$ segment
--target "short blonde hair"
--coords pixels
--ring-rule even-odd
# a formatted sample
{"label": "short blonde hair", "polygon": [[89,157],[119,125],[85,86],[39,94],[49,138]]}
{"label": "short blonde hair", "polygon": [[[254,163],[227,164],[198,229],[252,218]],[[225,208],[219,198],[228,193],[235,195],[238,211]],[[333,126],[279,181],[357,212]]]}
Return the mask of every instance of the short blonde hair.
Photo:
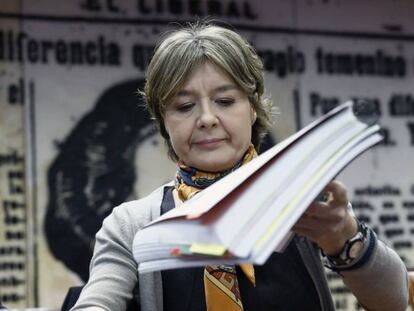
{"label": "short blonde hair", "polygon": [[165,107],[182,88],[194,70],[204,63],[209,62],[224,70],[247,95],[250,102],[257,114],[257,118],[252,128],[252,144],[258,149],[269,128],[271,116],[270,112],[272,104],[264,94],[263,64],[253,47],[242,37],[237,33],[226,28],[210,24],[194,23],[168,34],[157,46],[147,70],[146,81],[144,92],[147,108],[156,122],[161,134],[166,141],[170,158],[176,161],[178,159],[172,147],[164,122],[164,115]]}

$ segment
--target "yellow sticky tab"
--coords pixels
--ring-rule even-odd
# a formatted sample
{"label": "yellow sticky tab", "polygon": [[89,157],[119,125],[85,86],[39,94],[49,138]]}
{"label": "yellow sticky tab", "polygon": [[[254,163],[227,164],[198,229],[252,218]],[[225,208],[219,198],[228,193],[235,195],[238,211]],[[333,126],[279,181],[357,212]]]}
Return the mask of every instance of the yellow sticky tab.
{"label": "yellow sticky tab", "polygon": [[222,256],[224,255],[226,251],[226,247],[222,245],[218,244],[212,244],[194,243],[196,244],[192,244],[190,248],[190,252],[194,254],[199,254],[213,256]]}

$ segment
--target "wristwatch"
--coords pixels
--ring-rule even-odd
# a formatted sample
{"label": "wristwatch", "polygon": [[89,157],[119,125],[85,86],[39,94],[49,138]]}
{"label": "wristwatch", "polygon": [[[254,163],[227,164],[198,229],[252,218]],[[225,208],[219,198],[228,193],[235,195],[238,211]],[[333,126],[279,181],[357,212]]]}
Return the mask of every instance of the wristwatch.
{"label": "wristwatch", "polygon": [[339,254],[332,256],[325,256],[328,260],[330,266],[337,268],[338,267],[351,265],[359,256],[364,248],[367,238],[368,229],[365,223],[356,220],[358,225],[358,230],[356,234],[346,241],[343,248]]}

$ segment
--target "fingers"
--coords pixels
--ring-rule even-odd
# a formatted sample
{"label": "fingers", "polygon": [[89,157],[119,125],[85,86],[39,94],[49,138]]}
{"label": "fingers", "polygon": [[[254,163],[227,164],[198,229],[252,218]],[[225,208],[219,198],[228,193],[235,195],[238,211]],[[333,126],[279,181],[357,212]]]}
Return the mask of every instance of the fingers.
{"label": "fingers", "polygon": [[304,234],[306,236],[311,236],[317,238],[318,235],[323,235],[336,233],[343,225],[344,220],[347,216],[347,207],[348,201],[346,189],[343,184],[337,181],[332,181],[325,187],[324,192],[329,193],[329,198],[327,202],[318,201],[314,201],[308,208],[294,226],[293,230],[300,234]]}
{"label": "fingers", "polygon": [[296,225],[292,228],[292,229],[295,233],[301,236],[305,237],[318,244],[319,246],[318,239],[320,237],[320,233],[319,232],[315,232],[315,230],[305,228],[301,228]]}
{"label": "fingers", "polygon": [[318,231],[324,231],[329,230],[333,228],[334,230],[337,225],[341,223],[345,216],[346,210],[345,212],[341,211],[334,210],[328,207],[324,207],[327,211],[322,212],[310,213],[306,213],[302,215],[295,225],[295,228],[315,230]]}
{"label": "fingers", "polygon": [[347,209],[348,199],[346,189],[343,184],[337,181],[332,181],[325,187],[324,192],[329,193],[329,198],[327,202],[317,201],[313,202],[297,222],[292,229],[297,233],[308,238],[316,243],[323,249],[326,254],[336,254],[342,247],[346,240],[356,232],[356,221]]}
{"label": "fingers", "polygon": [[312,222],[312,220],[317,221],[322,221],[326,220],[328,222],[333,222],[333,223],[341,221],[345,215],[346,211],[346,204],[339,204],[333,200],[326,203],[322,202],[315,202],[311,204],[302,216],[301,219],[307,220],[308,222]]}
{"label": "fingers", "polygon": [[347,192],[345,186],[341,183],[337,181],[332,181],[325,187],[322,193],[326,194],[327,200],[320,201],[320,200],[315,201],[309,206],[304,215],[312,216],[316,218],[331,218],[335,221],[340,221],[345,215],[345,209],[347,208],[348,202]]}
{"label": "fingers", "polygon": [[324,192],[328,192],[331,193],[330,199],[328,202],[334,201],[336,204],[343,205],[347,205],[348,203],[348,199],[347,192],[345,187],[341,182],[334,180],[333,180],[324,188]]}

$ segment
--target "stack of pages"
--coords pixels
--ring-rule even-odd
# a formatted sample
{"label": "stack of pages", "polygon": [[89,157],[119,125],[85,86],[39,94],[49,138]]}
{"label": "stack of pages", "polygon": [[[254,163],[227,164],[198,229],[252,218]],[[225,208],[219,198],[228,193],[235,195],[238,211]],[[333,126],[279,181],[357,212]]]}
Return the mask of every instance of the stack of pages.
{"label": "stack of pages", "polygon": [[150,223],[136,234],[133,244],[133,252],[140,273],[176,268],[203,266],[209,263],[236,264],[248,262],[262,265],[274,251],[282,251],[291,237],[291,228],[306,209],[332,179],[348,164],[360,154],[381,140],[380,128],[376,123],[375,109],[368,103],[349,101],[339,106],[237,170],[218,181],[189,200]]}

